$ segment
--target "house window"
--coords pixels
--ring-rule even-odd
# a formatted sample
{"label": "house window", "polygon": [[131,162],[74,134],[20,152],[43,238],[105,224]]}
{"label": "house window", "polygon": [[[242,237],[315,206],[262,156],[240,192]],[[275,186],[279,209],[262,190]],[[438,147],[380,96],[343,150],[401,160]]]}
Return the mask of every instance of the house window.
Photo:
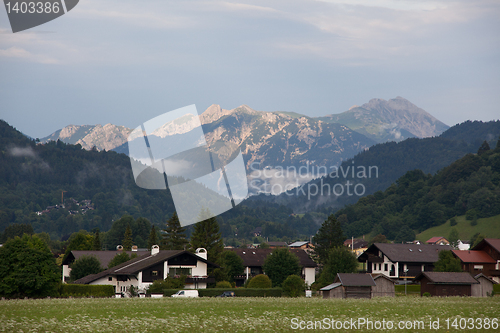
{"label": "house window", "polygon": [[384,271],[388,271],[388,264],[384,264]]}
{"label": "house window", "polygon": [[379,264],[378,270],[379,269],[381,272],[382,268],[382,264]]}
{"label": "house window", "polygon": [[376,265],[377,264],[373,263],[373,271],[377,270],[376,269]]}
{"label": "house window", "polygon": [[150,275],[154,276],[158,276],[158,271],[152,271],[152,274]]}
{"label": "house window", "polygon": [[483,269],[483,265],[474,265],[474,269],[481,270]]}
{"label": "house window", "polygon": [[188,276],[192,275],[192,268],[174,268],[170,267],[169,270],[169,275],[172,276],[179,276],[184,275]]}
{"label": "house window", "polygon": [[108,277],[108,281],[112,281],[112,277]]}

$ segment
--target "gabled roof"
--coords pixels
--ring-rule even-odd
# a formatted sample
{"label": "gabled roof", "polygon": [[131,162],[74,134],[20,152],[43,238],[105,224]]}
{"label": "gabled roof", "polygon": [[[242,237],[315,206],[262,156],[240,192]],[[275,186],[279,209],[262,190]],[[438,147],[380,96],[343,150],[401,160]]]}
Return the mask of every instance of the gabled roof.
{"label": "gabled roof", "polygon": [[479,275],[474,276],[475,279],[479,281],[479,278],[484,278],[489,281],[493,283],[493,284],[497,284],[497,282],[486,276],[482,273],[477,274]]}
{"label": "gabled roof", "polygon": [[433,237],[426,242],[426,243],[430,244],[434,244],[439,241],[443,239],[447,241],[448,242],[445,238],[441,236],[436,236],[438,237]]}
{"label": "gabled roof", "polygon": [[107,268],[110,261],[118,254],[125,252],[130,256],[133,254],[140,256],[150,253],[150,251],[88,251],[73,250],[69,254],[65,259],[62,264],[64,265],[68,265],[74,261],[84,256],[95,256],[100,261],[103,268]]}
{"label": "gabled roof", "polygon": [[353,239],[348,239],[344,241],[344,246],[347,246],[352,248],[353,249],[357,249],[364,248],[368,246],[368,242],[363,239],[357,239],[351,240]]}
{"label": "gabled roof", "polygon": [[433,284],[445,284],[464,285],[468,285],[480,283],[469,274],[470,273],[464,272],[423,272],[415,278],[415,281],[418,281],[425,277]]}
{"label": "gabled roof", "polygon": [[344,286],[375,286],[376,284],[374,280],[370,274],[345,273],[338,273],[335,282],[339,282]]}
{"label": "gabled roof", "polygon": [[170,260],[185,254],[192,256],[198,260],[208,264],[209,266],[218,267],[219,266],[208,261],[190,252],[181,250],[163,250],[158,253],[153,255],[150,253],[130,260],[126,262],[106,270],[97,274],[89,275],[75,281],[73,282],[76,284],[87,284],[100,278],[110,275],[134,275],[139,272],[166,260]]}
{"label": "gabled roof", "polygon": [[[261,248],[254,249],[250,249],[234,248],[232,249],[227,249],[228,251],[232,251],[236,253],[239,257],[243,259],[243,265],[246,267],[262,267],[267,256],[271,254],[275,249],[259,249]],[[289,249],[290,252],[295,254],[299,258],[299,262],[302,267],[317,267],[317,265],[310,257],[305,250],[299,249]]]}
{"label": "gabled roof", "polygon": [[394,285],[395,283],[395,281],[383,274],[371,274],[375,282],[378,278],[379,279],[383,278],[393,283]]}
{"label": "gabled roof", "polygon": [[444,250],[451,250],[451,246],[447,245],[414,244],[401,244],[379,243],[374,243],[362,254],[357,258],[361,261],[367,260],[370,255],[378,255],[378,251],[380,251],[385,255],[393,262],[410,262],[433,263],[439,260],[439,251]]}
{"label": "gabled roof", "polygon": [[277,241],[270,241],[272,242],[268,242],[266,243],[270,246],[279,247],[286,247],[289,245],[285,242]]}
{"label": "gabled roof", "polygon": [[457,257],[464,263],[487,263],[494,264],[497,262],[492,258],[487,254],[487,253],[483,251],[465,250],[453,250],[453,254]]}
{"label": "gabled roof", "polygon": [[475,250],[476,248],[479,249],[483,247],[485,243],[489,244],[489,245],[499,253],[500,253],[500,239],[486,238],[485,238],[473,248]]}

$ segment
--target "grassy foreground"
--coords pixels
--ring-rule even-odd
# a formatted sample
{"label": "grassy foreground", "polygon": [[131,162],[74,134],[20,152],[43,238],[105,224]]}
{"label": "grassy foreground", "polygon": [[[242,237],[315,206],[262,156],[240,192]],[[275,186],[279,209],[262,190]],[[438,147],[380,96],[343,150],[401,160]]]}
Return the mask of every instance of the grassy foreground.
{"label": "grassy foreground", "polygon": [[[292,323],[295,319],[295,329],[302,320],[304,329],[309,321],[321,321],[325,318],[344,321],[352,319],[356,321],[360,318],[375,321],[393,321],[395,326],[400,321],[422,321],[425,325],[424,329],[405,329],[381,330],[359,327],[352,329],[321,329],[327,331],[358,331],[443,332],[464,331],[463,329],[447,328],[445,320],[451,318],[450,325],[454,319],[471,318],[478,320],[500,318],[500,297],[488,298],[463,298],[459,297],[441,298],[398,297],[394,298],[378,298],[370,300],[347,300],[312,298],[245,298],[223,299],[218,298],[176,299],[166,298],[160,299],[140,298],[128,299],[70,299],[8,300],[0,301],[0,332],[181,332],[273,332],[294,331]],[[464,329],[469,332],[498,332],[500,328],[480,329],[476,326],[471,329]],[[436,321],[439,317],[440,329],[429,329],[429,320]],[[316,331],[321,330],[316,325]]]}

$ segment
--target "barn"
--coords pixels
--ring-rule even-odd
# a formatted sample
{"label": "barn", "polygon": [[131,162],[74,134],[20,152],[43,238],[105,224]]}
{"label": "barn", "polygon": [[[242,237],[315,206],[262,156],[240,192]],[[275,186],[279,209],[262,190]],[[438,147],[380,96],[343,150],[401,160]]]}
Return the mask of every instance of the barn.
{"label": "barn", "polygon": [[467,272],[424,272],[415,278],[415,281],[420,281],[421,287],[421,296],[427,292],[432,296],[472,296],[472,286],[480,283]]}
{"label": "barn", "polygon": [[371,275],[366,274],[338,273],[334,283],[320,289],[323,293],[323,298],[371,298],[372,292],[371,288],[376,285]]}
{"label": "barn", "polygon": [[497,283],[483,274],[481,273],[473,277],[480,283],[476,284],[474,284],[473,283],[471,292],[472,296],[477,297],[486,297],[492,295],[493,289],[493,285]]}
{"label": "barn", "polygon": [[389,278],[382,274],[377,274],[379,275],[373,275],[373,278],[376,285],[371,287],[371,293],[372,291],[371,297],[395,297],[395,285],[394,287],[395,282]]}

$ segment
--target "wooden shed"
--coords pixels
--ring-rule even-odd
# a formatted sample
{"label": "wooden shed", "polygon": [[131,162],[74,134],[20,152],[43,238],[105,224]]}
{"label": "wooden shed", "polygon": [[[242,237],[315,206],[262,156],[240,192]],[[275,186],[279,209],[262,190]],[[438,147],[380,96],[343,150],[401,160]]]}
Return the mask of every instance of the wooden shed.
{"label": "wooden shed", "polygon": [[479,274],[474,277],[478,283],[479,284],[473,284],[472,287],[471,292],[471,296],[478,297],[486,297],[492,294],[493,290],[493,285],[497,283],[496,282],[481,273],[482,274]]}
{"label": "wooden shed", "polygon": [[434,296],[472,296],[472,285],[479,284],[479,282],[467,272],[422,272],[414,281],[420,281],[421,285],[421,296],[427,292]]}
{"label": "wooden shed", "polygon": [[371,275],[369,274],[360,274],[342,273],[338,273],[335,282],[319,290],[323,291],[323,298],[371,298],[371,288],[376,285]]}
{"label": "wooden shed", "polygon": [[377,275],[373,276],[374,281],[376,285],[371,287],[371,293],[372,291],[371,297],[395,297],[395,285],[394,287],[395,282],[389,278],[382,274]]}

